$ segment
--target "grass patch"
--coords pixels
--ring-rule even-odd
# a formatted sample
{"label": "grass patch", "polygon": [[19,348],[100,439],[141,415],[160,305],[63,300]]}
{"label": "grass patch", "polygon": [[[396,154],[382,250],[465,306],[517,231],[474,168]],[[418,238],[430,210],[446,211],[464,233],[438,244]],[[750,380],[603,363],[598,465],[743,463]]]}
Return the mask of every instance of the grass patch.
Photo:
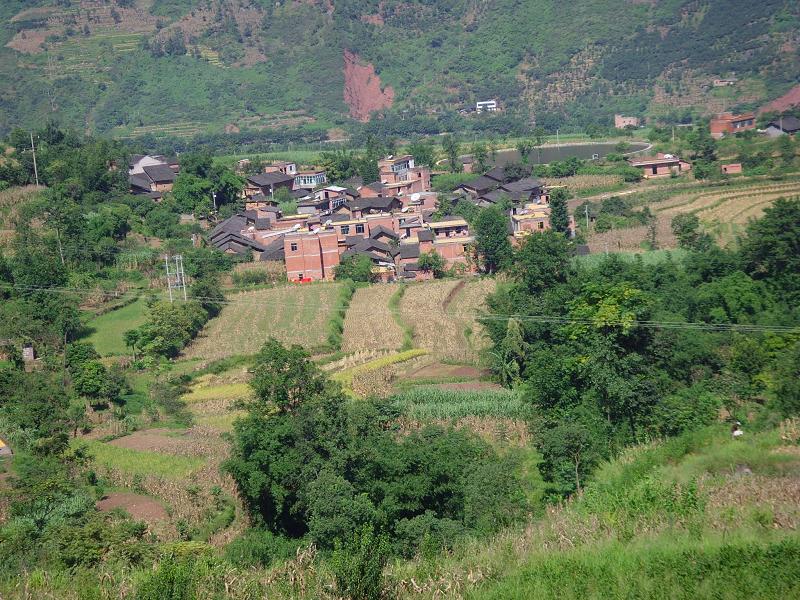
{"label": "grass patch", "polygon": [[234,421],[238,418],[244,416],[246,412],[240,411],[233,411],[223,414],[196,416],[194,420],[196,425],[210,428],[225,432],[232,431]]}
{"label": "grass patch", "polygon": [[[655,250],[636,253],[632,252],[617,252],[611,253],[616,257],[627,262],[633,262],[640,259],[644,265],[655,265],[670,260],[679,263],[683,261],[688,254],[688,251],[681,249],[672,249],[670,250]],[[602,252],[581,256],[574,257],[576,264],[589,268],[597,268],[608,256]]]}
{"label": "grass patch", "polygon": [[553,555],[537,554],[519,573],[496,585],[477,591],[468,597],[475,599],[501,599],[523,598],[532,600],[550,598],[571,599],[601,598],[605,600],[638,598],[659,599],[692,598],[737,599],[741,598],[782,599],[800,596],[800,539],[793,537],[764,543],[753,540],[724,543],[717,540],[703,542],[687,541],[669,543],[663,540],[646,548],[626,547],[616,544]]}
{"label": "grass patch", "polygon": [[392,317],[396,323],[403,331],[403,340],[400,350],[405,351],[413,348],[414,328],[403,320],[401,314],[400,304],[407,287],[406,285],[401,285],[398,289],[390,298],[388,304]]}
{"label": "grass patch", "polygon": [[145,476],[150,475],[161,477],[167,479],[177,479],[186,478],[205,464],[205,459],[201,457],[190,457],[169,455],[146,451],[140,451],[114,446],[100,442],[93,441],[84,444],[89,454],[94,457],[95,462],[104,467],[128,474]]}
{"label": "grass patch", "polygon": [[203,402],[211,400],[224,399],[229,399],[233,400],[250,396],[252,391],[248,383],[230,383],[229,384],[209,385],[196,385],[189,393],[182,396],[182,400],[188,404]]}
{"label": "grass patch", "polygon": [[144,323],[146,319],[147,307],[144,298],[139,298],[134,302],[117,309],[93,318],[86,325],[92,332],[86,341],[92,343],[99,354],[103,356],[125,354],[129,352],[123,340],[124,331],[138,327]]}

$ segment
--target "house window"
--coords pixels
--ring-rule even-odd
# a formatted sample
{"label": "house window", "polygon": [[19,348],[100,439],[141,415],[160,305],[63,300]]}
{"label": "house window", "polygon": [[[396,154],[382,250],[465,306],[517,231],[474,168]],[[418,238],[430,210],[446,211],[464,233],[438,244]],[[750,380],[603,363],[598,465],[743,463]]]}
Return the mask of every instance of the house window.
{"label": "house window", "polygon": [[540,229],[544,229],[544,224],[543,222],[539,222],[538,224],[538,228]]}
{"label": "house window", "polygon": [[365,226],[362,224],[357,224],[355,228],[356,234],[363,234],[365,231]]}
{"label": "house window", "polygon": [[291,243],[290,246],[290,250],[294,252],[298,250],[298,244],[296,243]]}
{"label": "house window", "polygon": [[657,173],[657,167],[658,166],[654,165],[651,167],[651,171],[653,175],[656,175]]}
{"label": "house window", "polygon": [[341,234],[344,235],[348,235],[350,232],[350,226],[348,225],[345,225],[341,226]]}

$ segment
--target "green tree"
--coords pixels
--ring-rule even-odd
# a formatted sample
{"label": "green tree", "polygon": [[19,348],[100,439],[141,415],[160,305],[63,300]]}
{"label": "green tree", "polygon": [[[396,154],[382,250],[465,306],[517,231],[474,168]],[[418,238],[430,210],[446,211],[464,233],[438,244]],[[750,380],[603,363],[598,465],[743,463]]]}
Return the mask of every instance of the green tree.
{"label": "green tree", "polygon": [[569,246],[564,236],[555,232],[546,231],[540,234],[528,236],[514,255],[514,268],[511,272],[513,277],[519,281],[530,294],[537,294],[554,285],[565,282],[571,271]]}
{"label": "green tree", "polygon": [[442,137],[441,144],[449,165],[449,170],[454,173],[461,172],[462,168],[462,165],[459,159],[460,144],[456,137],[452,134],[448,134]]}
{"label": "green tree", "polygon": [[529,157],[532,150],[534,146],[534,142],[530,140],[526,139],[519,139],[516,144],[516,148],[520,156],[521,162],[526,165],[529,163]]}
{"label": "green tree", "polygon": [[368,283],[376,280],[376,275],[373,271],[373,263],[369,256],[361,254],[345,257],[334,269],[335,279],[349,279],[356,282],[363,282]]}
{"label": "green tree", "polygon": [[418,267],[423,271],[433,273],[434,278],[439,278],[443,276],[445,271],[446,263],[445,259],[435,250],[429,250],[431,251],[421,253],[417,261]]}
{"label": "green tree", "polygon": [[480,173],[485,173],[488,169],[487,161],[488,159],[488,152],[485,144],[481,142],[475,142],[472,146],[471,150],[473,159],[477,168]]}
{"label": "green tree", "polygon": [[550,191],[550,209],[551,207],[550,220],[551,228],[556,231],[565,235],[569,235],[569,217],[567,205],[567,200],[569,196],[566,188],[556,188]]}
{"label": "green tree", "polygon": [[496,207],[490,207],[481,211],[475,219],[474,223],[476,246],[484,271],[488,273],[494,273],[508,265],[512,256],[511,246],[508,237],[508,216]]}
{"label": "green tree", "polygon": [[435,149],[431,141],[427,138],[422,138],[414,141],[408,146],[408,152],[415,158],[415,164],[426,166],[433,168],[435,166],[436,158],[436,154]]}
{"label": "green tree", "polygon": [[210,181],[189,173],[181,173],[176,179],[173,187],[172,194],[180,210],[189,213],[194,213],[198,215],[208,215],[213,206],[211,193],[212,191],[212,185]]}
{"label": "green tree", "polygon": [[754,278],[763,279],[769,282],[781,297],[793,302],[800,301],[800,243],[800,198],[788,199],[780,198],[765,210],[763,217],[749,224],[747,228],[747,238],[742,242],[741,255],[747,270]]}

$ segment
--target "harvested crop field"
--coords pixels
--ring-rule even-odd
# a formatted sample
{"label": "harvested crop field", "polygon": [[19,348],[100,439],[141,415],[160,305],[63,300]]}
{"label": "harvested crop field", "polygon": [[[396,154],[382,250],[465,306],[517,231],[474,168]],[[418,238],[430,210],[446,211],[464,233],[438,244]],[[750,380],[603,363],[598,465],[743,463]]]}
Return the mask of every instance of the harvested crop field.
{"label": "harvested crop field", "polygon": [[376,350],[380,349],[397,350],[402,346],[404,333],[397,321],[389,306],[390,298],[399,291],[399,286],[395,284],[378,284],[356,290],[347,312],[344,324],[342,351],[353,352],[364,350]]}
{"label": "harvested crop field", "polygon": [[149,429],[135,432],[129,435],[112,440],[108,443],[113,446],[138,451],[153,452],[178,456],[208,456],[224,452],[224,442],[193,435],[192,430],[180,431],[165,429]]}
{"label": "harvested crop field", "polygon": [[[757,218],[778,198],[800,195],[800,182],[769,182],[760,184],[680,193],[660,202],[649,204],[656,217],[656,240],[659,248],[674,248],[678,243],[671,230],[671,221],[677,214],[694,214],[703,222],[708,232],[713,234],[723,244],[732,241],[750,219]],[[607,250],[612,252],[641,250],[648,237],[648,228],[644,226],[634,227],[592,234],[588,241],[591,252],[603,252]]]}
{"label": "harvested crop field", "polygon": [[119,508],[123,509],[126,512],[134,519],[144,521],[148,523],[167,521],[169,517],[165,508],[157,501],[147,496],[132,493],[122,492],[113,492],[106,495],[96,503],[96,508],[101,511],[106,512]]}
{"label": "harvested crop field", "polygon": [[476,319],[488,294],[494,291],[497,282],[491,279],[476,279],[468,282],[451,280],[429,282],[409,285],[400,303],[401,314],[404,321],[414,327],[414,346],[428,349],[437,356],[451,360],[472,363],[478,362],[480,350],[486,345],[482,330]]}
{"label": "harvested crop field", "polygon": [[228,297],[228,302],[218,317],[212,319],[184,354],[188,358],[199,358],[207,362],[235,355],[254,355],[271,336],[286,344],[299,344],[311,348],[325,343],[328,332],[328,322],[333,313],[341,285],[336,283],[320,283],[309,285],[297,285],[242,292]]}

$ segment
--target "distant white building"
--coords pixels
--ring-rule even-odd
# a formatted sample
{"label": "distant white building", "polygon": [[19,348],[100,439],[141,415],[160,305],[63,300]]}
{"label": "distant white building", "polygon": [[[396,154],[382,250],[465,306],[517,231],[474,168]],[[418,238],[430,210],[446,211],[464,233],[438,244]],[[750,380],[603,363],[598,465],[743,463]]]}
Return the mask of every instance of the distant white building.
{"label": "distant white building", "polygon": [[476,112],[480,114],[480,113],[485,112],[496,112],[498,109],[498,104],[496,100],[492,99],[493,100],[478,101],[476,104]]}

